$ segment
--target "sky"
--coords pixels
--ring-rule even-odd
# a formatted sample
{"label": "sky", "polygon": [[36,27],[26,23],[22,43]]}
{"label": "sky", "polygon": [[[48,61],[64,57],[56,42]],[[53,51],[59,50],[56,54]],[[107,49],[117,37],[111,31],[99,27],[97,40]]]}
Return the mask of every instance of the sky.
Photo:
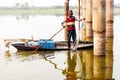
{"label": "sky", "polygon": [[[64,5],[64,1],[66,0],[0,0],[0,7],[3,6],[9,7],[14,6],[17,2],[22,3],[27,3],[25,2],[29,3],[29,6],[33,6],[31,5],[38,6],[49,6],[60,5]],[[78,1],[79,0],[70,0],[70,5],[77,5]],[[114,0],[114,4],[120,3],[120,0]]]}

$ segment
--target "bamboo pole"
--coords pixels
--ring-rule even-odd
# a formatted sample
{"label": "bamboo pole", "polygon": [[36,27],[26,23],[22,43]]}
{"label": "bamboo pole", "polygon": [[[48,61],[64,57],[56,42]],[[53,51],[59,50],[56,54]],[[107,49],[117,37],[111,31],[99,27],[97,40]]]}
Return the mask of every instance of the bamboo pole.
{"label": "bamboo pole", "polygon": [[93,23],[94,37],[94,55],[105,55],[105,41],[106,43],[105,38],[105,17],[106,5],[105,1],[106,2],[105,0],[93,0],[93,6],[92,4],[93,8]]}
{"label": "bamboo pole", "polygon": [[[80,21],[78,21],[78,41],[80,41]],[[78,17],[80,20],[80,0],[78,0]]]}
{"label": "bamboo pole", "polygon": [[[65,0],[64,5],[64,13],[65,19],[67,15],[68,16],[69,4],[69,0]],[[68,40],[67,37],[67,31],[65,27],[64,32],[64,39],[67,40]]]}
{"label": "bamboo pole", "polygon": [[88,38],[92,38],[93,37],[92,24],[92,0],[86,0],[86,37]]}
{"label": "bamboo pole", "polygon": [[106,37],[110,37],[109,38],[111,37],[112,39],[113,35],[113,14],[114,16],[113,11],[113,2],[114,4],[113,0],[106,0]]}

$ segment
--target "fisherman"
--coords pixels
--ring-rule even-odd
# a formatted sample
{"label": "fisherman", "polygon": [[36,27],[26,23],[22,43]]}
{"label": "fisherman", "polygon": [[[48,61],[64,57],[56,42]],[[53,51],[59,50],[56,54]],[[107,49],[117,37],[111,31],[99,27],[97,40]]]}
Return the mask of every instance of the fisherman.
{"label": "fisherman", "polygon": [[76,43],[76,34],[75,21],[82,21],[84,19],[79,19],[79,20],[74,17],[76,16],[73,16],[73,11],[71,10],[68,11],[68,16],[66,16],[66,18],[64,22],[62,22],[62,26],[65,27],[67,27],[67,31],[68,45],[68,49],[72,48],[71,47],[71,43],[69,42],[71,42],[71,38],[72,38],[74,46],[73,44],[74,47]]}

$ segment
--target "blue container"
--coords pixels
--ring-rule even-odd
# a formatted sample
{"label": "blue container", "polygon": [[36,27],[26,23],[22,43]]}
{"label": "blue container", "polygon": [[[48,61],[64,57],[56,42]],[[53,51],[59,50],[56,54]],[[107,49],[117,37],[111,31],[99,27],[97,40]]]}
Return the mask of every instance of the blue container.
{"label": "blue container", "polygon": [[[55,48],[55,45],[53,40],[51,40],[47,41],[47,39],[40,39],[38,43],[39,47],[40,45],[41,47],[42,48],[46,49],[44,48],[51,49]],[[43,46],[41,46],[44,42],[45,43]],[[46,43],[45,44],[46,41],[48,42]]]}

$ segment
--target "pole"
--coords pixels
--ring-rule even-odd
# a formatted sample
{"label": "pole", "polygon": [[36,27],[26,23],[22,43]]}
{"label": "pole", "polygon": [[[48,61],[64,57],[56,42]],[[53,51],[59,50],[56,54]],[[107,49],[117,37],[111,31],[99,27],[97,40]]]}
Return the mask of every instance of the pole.
{"label": "pole", "polygon": [[56,35],[65,28],[63,28],[63,27],[53,35],[47,40],[37,48],[34,50],[36,51],[44,45]]}
{"label": "pole", "polygon": [[[78,43],[80,40],[80,21],[78,21]],[[80,0],[78,0],[78,17],[80,20]]]}

